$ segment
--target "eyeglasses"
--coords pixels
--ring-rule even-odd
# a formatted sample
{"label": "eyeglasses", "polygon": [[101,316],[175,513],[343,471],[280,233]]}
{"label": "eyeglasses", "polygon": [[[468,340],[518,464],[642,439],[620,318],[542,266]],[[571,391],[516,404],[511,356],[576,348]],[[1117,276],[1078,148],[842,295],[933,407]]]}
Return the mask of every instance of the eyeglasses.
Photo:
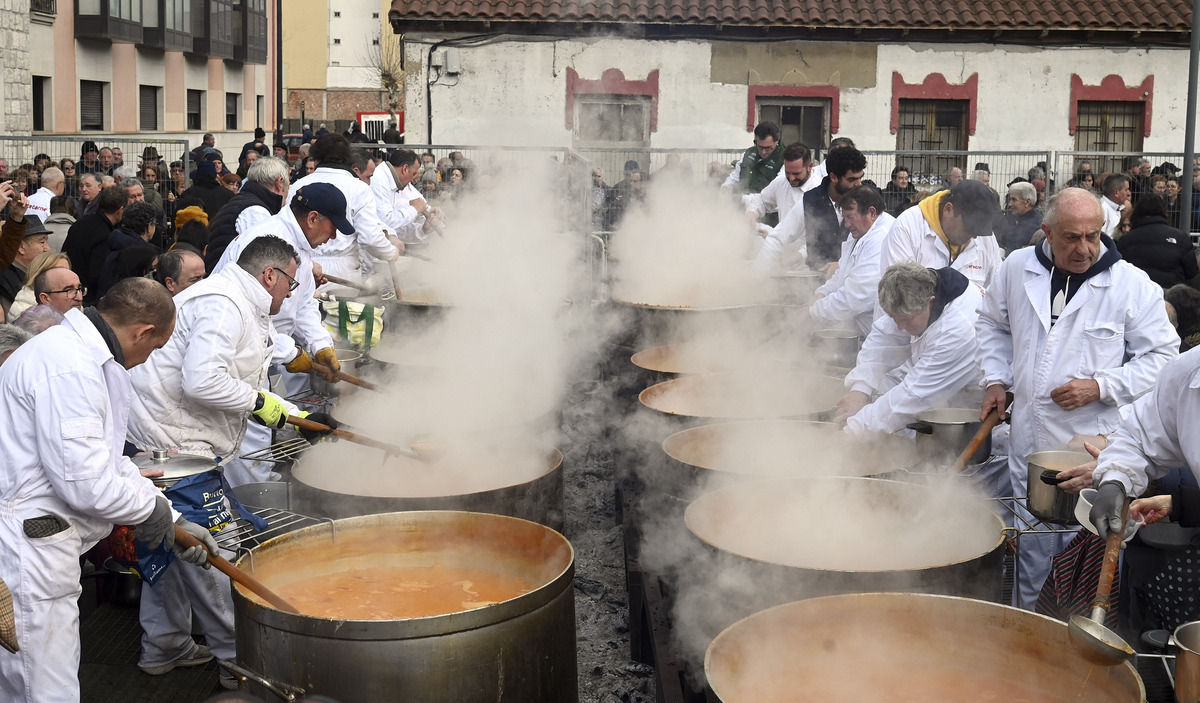
{"label": "eyeglasses", "polygon": [[289,280],[289,292],[295,291],[299,287],[299,282],[294,278],[281,269],[273,267],[268,267],[281,274]]}
{"label": "eyeglasses", "polygon": [[63,169],[65,171],[73,171],[75,170],[75,166],[64,166]]}
{"label": "eyeglasses", "polygon": [[44,291],[47,294],[65,294],[72,297],[76,295],[82,298],[87,295],[87,288],[82,286],[78,286],[74,287],[68,287],[60,290]]}

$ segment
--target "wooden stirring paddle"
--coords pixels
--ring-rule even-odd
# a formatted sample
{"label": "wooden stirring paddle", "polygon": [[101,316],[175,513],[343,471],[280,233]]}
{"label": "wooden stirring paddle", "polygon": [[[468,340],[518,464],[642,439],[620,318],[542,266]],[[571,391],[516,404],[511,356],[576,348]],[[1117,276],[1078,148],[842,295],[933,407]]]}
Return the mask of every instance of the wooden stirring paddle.
{"label": "wooden stirring paddle", "polygon": [[[209,551],[208,561],[217,569],[265,600],[275,608],[291,613],[300,613],[295,607],[269,589],[251,575],[239,569],[219,554]],[[201,542],[176,524],[175,528],[175,541],[186,547],[203,546]]]}

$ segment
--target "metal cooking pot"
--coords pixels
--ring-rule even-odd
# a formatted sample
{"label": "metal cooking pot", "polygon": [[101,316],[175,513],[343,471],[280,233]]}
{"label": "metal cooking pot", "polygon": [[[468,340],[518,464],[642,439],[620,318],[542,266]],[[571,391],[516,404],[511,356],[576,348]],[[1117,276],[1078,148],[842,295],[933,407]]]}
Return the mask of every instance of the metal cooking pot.
{"label": "metal cooking pot", "polygon": [[686,375],[650,387],[639,393],[639,402],[648,409],[688,424],[719,419],[783,418],[820,420],[829,415],[844,391],[844,383],[840,379],[816,374],[796,372],[760,374],[749,372]]}
{"label": "metal cooking pot", "polygon": [[1200,703],[1200,621],[1183,624],[1177,628],[1174,634],[1175,643],[1179,649],[1176,656],[1175,695],[1177,703]]}
{"label": "metal cooking pot", "polygon": [[820,272],[805,268],[801,268],[777,274],[774,277],[778,285],[779,297],[782,303],[795,305],[803,305],[807,304],[824,281],[824,275]]}
{"label": "metal cooking pot", "polygon": [[403,330],[405,334],[411,334],[441,321],[453,306],[437,291],[429,287],[421,286],[401,286],[400,296],[386,301],[384,313],[385,317],[385,328],[389,330]]}
{"label": "metal cooking pot", "polygon": [[732,330],[743,329],[748,331],[770,329],[770,321],[780,314],[774,307],[755,300],[732,301],[727,304],[689,304],[685,301],[652,303],[628,300],[614,294],[611,300],[613,307],[622,318],[625,332],[616,340],[619,346],[635,350],[680,341],[681,335],[686,335],[688,330],[713,329]]}
{"label": "metal cooking pot", "polygon": [[862,341],[857,331],[832,329],[815,330],[810,336],[810,347],[816,348],[818,352],[828,364],[843,368],[854,368]]}
{"label": "metal cooking pot", "polygon": [[[916,414],[917,421],[906,426],[917,433],[917,446],[923,451],[928,462],[937,465],[951,465],[965,449],[982,424],[979,408],[944,408]],[[967,463],[968,466],[978,465],[987,461],[991,454],[991,436],[987,435]]]}
{"label": "metal cooking pot", "polygon": [[[336,466],[307,457],[293,467],[290,488],[290,509],[304,515],[325,518],[346,518],[360,515],[419,510],[462,510],[506,515],[532,521],[556,529],[562,529],[564,522],[563,502],[564,498],[563,455],[556,449],[548,447],[534,453],[542,463],[533,470],[534,478],[513,482],[514,473],[524,476],[532,473],[519,466],[520,471],[505,473],[495,466],[481,466],[471,473],[495,477],[492,487],[469,490],[460,484],[446,482],[436,494],[425,494],[403,480],[405,472],[436,474],[452,466],[457,469],[472,468],[459,465],[452,450],[443,457],[429,462],[397,456],[384,462],[367,462]],[[310,451],[325,449],[319,446]],[[338,448],[328,447],[336,453]]]}
{"label": "metal cooking pot", "polygon": [[147,454],[143,454],[132,457],[132,461],[140,469],[152,469],[164,471],[162,476],[150,479],[156,486],[163,489],[172,487],[182,479],[217,468],[216,462],[209,458],[185,454],[171,453],[165,450],[156,449]]}
{"label": "metal cooking pot", "polygon": [[1088,453],[1071,451],[1043,451],[1027,456],[1028,471],[1027,484],[1027,508],[1031,514],[1045,522],[1063,525],[1079,525],[1074,515],[1078,494],[1069,494],[1057,487],[1060,480],[1056,477],[1060,471],[1092,461],[1092,457]]}
{"label": "metal cooking pot", "polygon": [[469,610],[433,616],[390,620],[342,620],[282,612],[267,605],[236,584],[233,589],[237,659],[235,671],[251,677],[245,686],[255,695],[327,695],[345,703],[375,703],[402,698],[407,703],[573,703],[578,701],[573,581],[574,557],[570,543],[560,534],[541,525],[509,517],[476,513],[431,511],[366,516],[317,525],[271,539],[236,562],[275,592],[298,580],[317,578],[357,568],[438,566],[489,570],[506,577],[520,577],[533,587],[528,593]]}
{"label": "metal cooking pot", "polygon": [[1008,703],[1142,703],[1147,694],[1134,666],[1127,662],[1115,667],[1094,667],[1073,654],[1066,625],[1054,619],[1007,606],[954,597],[916,594],[867,593],[826,597],[790,603],[759,612],[731,626],[714,639],[705,656],[705,675],[717,702],[725,703],[789,703],[803,701],[1004,701]]}

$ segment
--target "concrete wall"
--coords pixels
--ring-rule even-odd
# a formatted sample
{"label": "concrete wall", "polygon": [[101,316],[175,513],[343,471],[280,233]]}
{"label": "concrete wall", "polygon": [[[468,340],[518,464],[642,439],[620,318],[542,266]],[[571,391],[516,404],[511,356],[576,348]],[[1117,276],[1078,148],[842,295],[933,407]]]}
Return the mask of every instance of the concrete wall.
{"label": "concrete wall", "polygon": [[[851,136],[862,149],[894,150],[898,144],[891,128],[893,70],[907,83],[922,83],[931,73],[941,73],[952,86],[978,74],[976,132],[967,139],[970,150],[1073,150],[1075,142],[1068,126],[1073,72],[1087,85],[1098,85],[1108,74],[1117,74],[1128,88],[1141,84],[1147,76],[1155,76],[1150,133],[1144,140],[1145,151],[1181,151],[1185,122],[1187,49],[1034,48],[968,44],[889,44],[800,42],[754,43],[695,41],[654,41],[608,39],[500,42],[475,48],[458,47],[461,74],[437,77],[431,88],[434,143],[570,146],[575,137],[566,124],[567,68],[574,69],[582,80],[597,81],[607,69],[619,69],[629,81],[645,81],[652,70],[659,70],[658,124],[650,139],[652,148],[727,148],[748,145],[748,85],[839,87],[838,135]],[[426,143],[426,61],[430,43],[447,37],[409,34],[405,36],[406,76],[406,129],[410,143]]]}

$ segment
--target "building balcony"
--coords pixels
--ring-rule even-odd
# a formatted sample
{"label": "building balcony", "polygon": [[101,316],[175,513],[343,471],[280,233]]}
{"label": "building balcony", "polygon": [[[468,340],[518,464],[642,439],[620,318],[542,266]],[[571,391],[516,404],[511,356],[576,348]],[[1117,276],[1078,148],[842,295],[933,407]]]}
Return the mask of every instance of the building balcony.
{"label": "building balcony", "polygon": [[75,37],[82,39],[96,39],[115,42],[141,43],[143,39],[142,14],[142,6],[140,1],[126,0],[78,0],[75,9]]}

